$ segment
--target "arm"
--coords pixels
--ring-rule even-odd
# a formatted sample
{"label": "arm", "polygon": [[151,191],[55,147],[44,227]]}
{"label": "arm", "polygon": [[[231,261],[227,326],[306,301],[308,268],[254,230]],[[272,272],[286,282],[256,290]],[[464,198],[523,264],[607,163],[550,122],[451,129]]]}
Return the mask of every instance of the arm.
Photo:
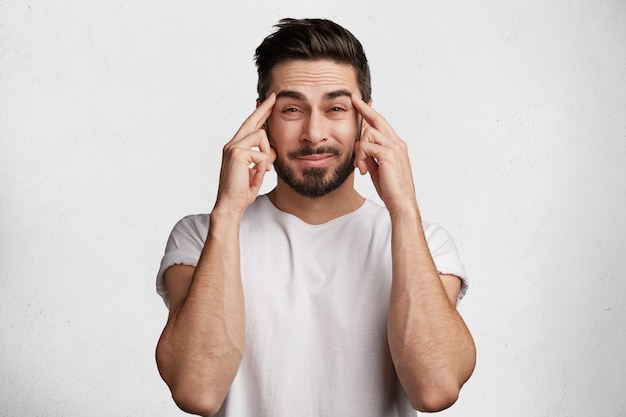
{"label": "arm", "polygon": [[460,287],[460,280],[452,276],[440,276],[436,269],[426,242],[415,194],[408,154],[405,144],[382,117],[360,99],[353,97],[353,103],[364,119],[362,136],[355,148],[355,164],[362,174],[369,172],[377,191],[390,213],[392,225],[392,262],[393,272],[387,328],[390,351],[399,379],[413,407],[421,411],[437,411],[447,408],[455,402],[461,388],[473,371],[475,364],[475,347],[470,333],[455,307]]}
{"label": "arm", "polygon": [[422,411],[437,411],[448,407],[455,402],[462,386],[472,373],[475,363],[475,348],[471,335],[455,307],[460,287],[460,278],[448,275],[439,276],[426,244],[418,210],[412,214],[398,215],[392,222],[392,250],[393,276],[388,323],[388,334],[390,348],[398,376],[414,407]]}
{"label": "arm", "polygon": [[184,411],[205,416],[213,415],[219,410],[234,378],[242,358],[244,346],[244,299],[240,274],[239,229],[244,210],[257,196],[265,172],[269,170],[275,156],[265,133],[261,128],[271,112],[275,96],[270,96],[244,123],[235,136],[224,148],[218,195],[215,207],[211,214],[209,229],[205,245],[195,268],[181,265],[173,266],[166,271],[165,278],[170,301],[170,315],[157,346],[156,357],[159,370],[164,380],[168,385],[177,404]]}

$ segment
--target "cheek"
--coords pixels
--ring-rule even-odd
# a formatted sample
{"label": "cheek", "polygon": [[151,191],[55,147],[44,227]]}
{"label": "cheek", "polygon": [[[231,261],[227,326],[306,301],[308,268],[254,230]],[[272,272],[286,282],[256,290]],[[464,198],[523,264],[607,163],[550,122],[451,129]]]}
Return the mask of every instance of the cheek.
{"label": "cheek", "polygon": [[346,120],[341,122],[336,123],[335,128],[335,136],[345,142],[353,143],[357,137],[358,129],[358,124],[355,122]]}
{"label": "cheek", "polygon": [[294,121],[286,121],[272,114],[268,120],[267,125],[272,143],[273,146],[279,146],[284,145],[289,146],[289,144],[298,140],[302,128],[301,123]]}

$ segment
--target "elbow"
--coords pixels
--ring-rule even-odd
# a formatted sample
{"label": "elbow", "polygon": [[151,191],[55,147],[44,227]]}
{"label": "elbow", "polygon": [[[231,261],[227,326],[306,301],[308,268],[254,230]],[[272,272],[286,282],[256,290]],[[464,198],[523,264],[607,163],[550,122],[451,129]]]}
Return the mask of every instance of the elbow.
{"label": "elbow", "polygon": [[414,387],[411,393],[407,391],[407,396],[411,404],[417,411],[430,413],[442,411],[452,406],[458,399],[462,388],[473,372],[475,365],[476,357],[474,349],[473,354],[460,375],[456,373],[451,373],[441,372],[439,379],[428,384],[424,382]]}
{"label": "elbow", "polygon": [[448,386],[442,386],[423,388],[413,393],[407,393],[408,398],[413,408],[418,411],[431,413],[441,411],[450,407],[457,401],[460,391],[460,387],[455,384],[451,384]]}
{"label": "elbow", "polygon": [[227,392],[216,388],[209,383],[203,382],[196,376],[190,376],[178,371],[167,359],[170,359],[157,350],[157,365],[162,378],[169,388],[173,400],[178,407],[183,411],[187,413],[208,417],[213,416],[218,413],[225,399]]}
{"label": "elbow", "polygon": [[174,402],[181,410],[187,413],[207,417],[216,415],[221,408],[227,394],[228,390],[220,389],[209,383],[202,383],[196,378],[178,374],[166,374],[162,373],[163,378],[170,390]]}
{"label": "elbow", "polygon": [[177,406],[183,411],[187,413],[208,417],[216,415],[221,407],[224,399],[223,397],[204,392],[204,393],[184,388],[176,387],[170,387],[173,399]]}

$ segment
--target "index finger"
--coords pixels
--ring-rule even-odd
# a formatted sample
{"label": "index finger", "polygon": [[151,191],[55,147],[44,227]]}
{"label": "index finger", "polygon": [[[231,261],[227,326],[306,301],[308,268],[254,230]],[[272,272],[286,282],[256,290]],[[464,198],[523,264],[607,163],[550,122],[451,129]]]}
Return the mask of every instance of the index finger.
{"label": "index finger", "polygon": [[232,141],[237,141],[245,137],[251,133],[262,128],[270,114],[276,101],[276,94],[272,93],[267,99],[263,101],[243,123],[235,135]]}
{"label": "index finger", "polygon": [[368,125],[372,126],[375,129],[386,135],[390,135],[394,133],[393,129],[386,120],[386,119],[377,112],[368,104],[355,94],[352,94],[351,97],[352,102],[358,113],[364,118]]}

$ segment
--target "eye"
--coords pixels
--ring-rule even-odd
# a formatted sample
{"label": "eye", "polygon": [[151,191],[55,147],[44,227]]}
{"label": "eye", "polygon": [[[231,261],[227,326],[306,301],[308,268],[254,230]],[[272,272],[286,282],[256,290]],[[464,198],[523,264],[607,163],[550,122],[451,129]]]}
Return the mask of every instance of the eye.
{"label": "eye", "polygon": [[283,113],[297,113],[298,111],[298,109],[294,107],[289,107],[282,110]]}
{"label": "eye", "polygon": [[345,111],[345,109],[341,107],[337,106],[330,108],[331,113],[332,112],[341,112]]}

